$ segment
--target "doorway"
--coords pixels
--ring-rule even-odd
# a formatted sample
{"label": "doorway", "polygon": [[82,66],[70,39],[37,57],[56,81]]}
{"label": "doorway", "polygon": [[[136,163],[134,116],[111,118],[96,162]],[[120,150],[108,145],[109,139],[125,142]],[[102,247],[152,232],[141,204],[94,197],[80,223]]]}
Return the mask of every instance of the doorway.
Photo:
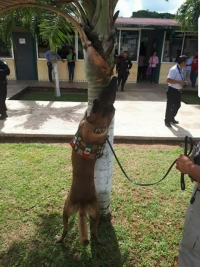
{"label": "doorway", "polygon": [[26,32],[14,32],[13,35],[13,39],[14,43],[13,48],[14,46],[14,54],[15,62],[16,76],[17,80],[38,80],[37,73],[37,64],[36,49],[35,42],[31,34]]}
{"label": "doorway", "polygon": [[137,82],[141,83],[143,82],[147,82],[146,71],[149,64],[149,59],[154,51],[156,51],[159,59],[159,63],[156,68],[155,78],[155,82],[158,83],[160,70],[160,66],[162,51],[163,41],[164,35],[164,31],[160,30],[141,30],[140,48],[139,53],[139,62],[137,63],[142,63],[138,65],[144,65],[142,67],[138,66],[138,73]]}

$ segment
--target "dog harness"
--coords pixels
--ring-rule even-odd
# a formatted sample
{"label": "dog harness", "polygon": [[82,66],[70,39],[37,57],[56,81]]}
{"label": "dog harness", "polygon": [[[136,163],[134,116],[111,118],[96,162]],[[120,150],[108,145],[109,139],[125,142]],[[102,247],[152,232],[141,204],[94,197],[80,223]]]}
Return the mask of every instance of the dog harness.
{"label": "dog harness", "polygon": [[84,158],[89,159],[94,159],[101,158],[103,154],[103,148],[104,150],[106,140],[102,143],[98,145],[88,144],[84,143],[81,138],[77,131],[74,137],[70,143],[71,146],[75,152]]}

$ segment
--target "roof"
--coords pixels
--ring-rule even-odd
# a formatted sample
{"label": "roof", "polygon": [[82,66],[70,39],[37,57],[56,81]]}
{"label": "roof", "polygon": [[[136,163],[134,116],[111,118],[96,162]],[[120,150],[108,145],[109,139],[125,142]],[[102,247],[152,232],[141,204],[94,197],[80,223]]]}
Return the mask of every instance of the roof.
{"label": "roof", "polygon": [[[164,28],[179,27],[179,25],[177,21],[173,19],[150,18],[132,18],[119,17],[116,21],[116,25],[119,26],[134,27],[132,26],[140,27],[144,27],[148,28],[149,27]],[[0,0],[0,11],[3,10],[8,9],[20,4],[20,5],[22,8],[23,4],[32,4],[38,2],[34,0]]]}
{"label": "roof", "polygon": [[119,17],[118,19],[117,17],[116,24],[118,26],[133,26],[150,27],[158,27],[163,28],[168,27],[166,28],[173,27],[179,27],[179,25],[177,21],[173,19],[169,19],[153,18],[131,18]]}

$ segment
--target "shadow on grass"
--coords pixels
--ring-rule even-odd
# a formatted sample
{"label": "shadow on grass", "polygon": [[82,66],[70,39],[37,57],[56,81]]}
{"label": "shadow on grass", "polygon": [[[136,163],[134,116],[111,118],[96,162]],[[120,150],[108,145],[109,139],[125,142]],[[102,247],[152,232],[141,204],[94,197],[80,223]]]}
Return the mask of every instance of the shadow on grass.
{"label": "shadow on grass", "polygon": [[107,241],[107,245],[103,246],[95,245],[92,241],[89,246],[85,248],[81,247],[79,240],[76,220],[76,216],[71,218],[69,224],[69,231],[65,241],[61,244],[55,244],[54,238],[56,234],[61,234],[62,230],[62,221],[61,214],[57,213],[51,213],[50,215],[42,214],[37,217],[38,221],[34,223],[37,225],[35,232],[29,237],[23,236],[23,239],[16,241],[6,250],[0,256],[0,266],[5,267],[12,267],[16,266],[21,267],[109,267],[113,266],[118,267],[122,267],[128,256],[128,252],[125,252],[125,255],[121,256],[120,250],[114,228],[110,223],[102,223],[98,228],[99,238]]}

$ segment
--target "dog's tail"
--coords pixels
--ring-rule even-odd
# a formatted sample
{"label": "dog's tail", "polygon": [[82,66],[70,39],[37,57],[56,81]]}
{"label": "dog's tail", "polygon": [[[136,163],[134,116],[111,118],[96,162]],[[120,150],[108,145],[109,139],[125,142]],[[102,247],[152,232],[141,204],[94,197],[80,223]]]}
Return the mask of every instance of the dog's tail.
{"label": "dog's tail", "polygon": [[89,244],[88,235],[87,217],[86,213],[84,209],[80,208],[78,216],[78,226],[80,241],[83,246],[87,246]]}

